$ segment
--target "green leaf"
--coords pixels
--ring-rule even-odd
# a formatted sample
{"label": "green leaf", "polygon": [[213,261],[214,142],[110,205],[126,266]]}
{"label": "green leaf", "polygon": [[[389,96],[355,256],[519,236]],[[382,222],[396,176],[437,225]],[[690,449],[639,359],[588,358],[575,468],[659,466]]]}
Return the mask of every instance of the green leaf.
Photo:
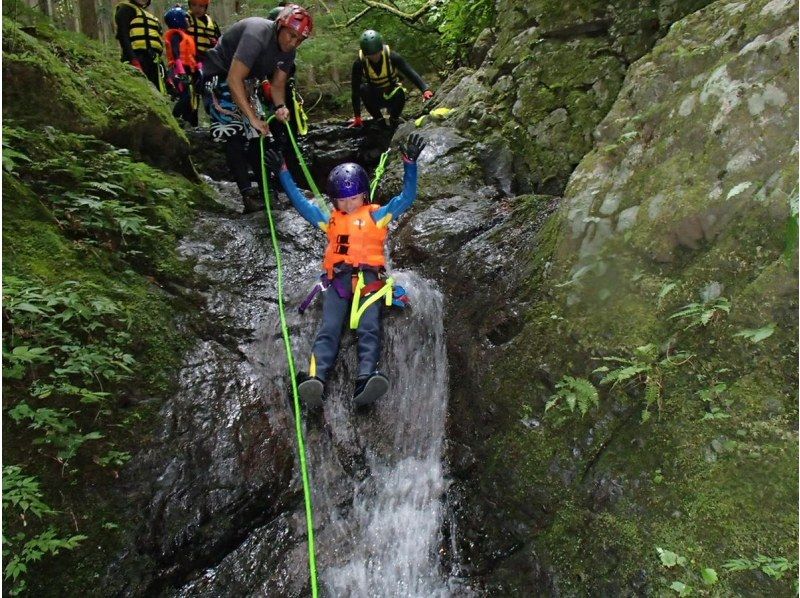
{"label": "green leaf", "polygon": [[701,571],[701,575],[703,582],[707,585],[715,585],[718,581],[718,576],[716,572],[713,568],[703,568]]}
{"label": "green leaf", "polygon": [[673,282],[663,285],[658,294],[658,303],[660,304],[663,299],[677,286],[677,283]]}
{"label": "green leaf", "polygon": [[771,336],[775,331],[775,323],[771,323],[768,325],[758,329],[745,329],[733,335],[735,337],[742,337],[754,343],[757,343]]}
{"label": "green leaf", "polygon": [[686,558],[679,555],[671,551],[658,547],[656,548],[663,566],[670,568],[676,565],[685,566],[687,562]]}
{"label": "green leaf", "polygon": [[680,581],[674,581],[669,587],[673,590],[680,596],[689,596],[692,592],[692,588]]}
{"label": "green leaf", "polygon": [[5,579],[11,579],[12,581],[16,580],[19,575],[23,573],[27,572],[27,566],[18,559],[18,557],[14,557],[8,564],[5,569]]}
{"label": "green leaf", "polygon": [[659,556],[661,562],[663,566],[670,567],[677,565],[677,555],[673,552],[657,547],[656,546],[656,550]]}
{"label": "green leaf", "polygon": [[606,375],[600,382],[600,384],[616,383],[623,382],[649,370],[651,366],[643,365],[633,365],[615,370]]}
{"label": "green leaf", "polygon": [[22,311],[32,313],[41,314],[46,313],[38,307],[30,303],[26,302],[22,302],[11,306],[12,311]]}

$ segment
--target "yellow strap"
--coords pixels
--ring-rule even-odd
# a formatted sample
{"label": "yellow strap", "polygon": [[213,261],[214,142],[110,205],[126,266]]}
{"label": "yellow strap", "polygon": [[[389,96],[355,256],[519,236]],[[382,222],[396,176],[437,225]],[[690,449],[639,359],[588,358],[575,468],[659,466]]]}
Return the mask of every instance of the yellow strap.
{"label": "yellow strap", "polygon": [[299,95],[293,87],[292,90],[292,97],[294,105],[294,111],[298,133],[300,135],[305,135],[308,130],[308,118],[303,109],[303,102],[298,100]]}
{"label": "yellow strap", "polygon": [[396,86],[391,92],[387,94],[383,94],[383,96],[384,100],[388,100],[392,98],[398,91],[402,89],[404,91],[405,91],[404,87],[401,85]]}
{"label": "yellow strap", "polygon": [[158,88],[161,94],[167,95],[167,90],[165,85],[165,81],[166,73],[164,66],[160,59],[159,59],[157,63],[158,83]]}
{"label": "yellow strap", "polygon": [[350,323],[350,329],[357,329],[362,316],[368,308],[382,297],[384,298],[386,306],[391,306],[393,299],[393,278],[389,277],[385,279],[383,287],[366,298],[364,302],[360,304],[361,290],[366,286],[364,282],[363,273],[359,271],[357,284],[355,289],[351,306]]}

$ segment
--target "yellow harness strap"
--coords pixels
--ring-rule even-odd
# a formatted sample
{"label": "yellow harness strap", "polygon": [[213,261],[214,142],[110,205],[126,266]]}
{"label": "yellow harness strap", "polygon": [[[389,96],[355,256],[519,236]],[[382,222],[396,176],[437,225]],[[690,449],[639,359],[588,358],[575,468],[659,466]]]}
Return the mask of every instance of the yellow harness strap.
{"label": "yellow harness strap", "polygon": [[292,91],[292,98],[294,106],[294,113],[296,120],[296,124],[299,135],[305,135],[308,130],[308,118],[303,109],[303,100],[293,86]]}
{"label": "yellow harness strap", "polygon": [[389,277],[385,279],[383,287],[368,296],[362,304],[360,300],[361,291],[365,286],[363,272],[359,272],[357,282],[352,300],[350,318],[350,329],[357,329],[361,317],[369,307],[383,297],[387,307],[392,305],[393,297],[393,278]]}
{"label": "yellow harness strap", "polygon": [[159,57],[157,64],[158,80],[158,88],[160,93],[164,95],[168,95],[165,83],[166,75],[166,71],[163,63]]}

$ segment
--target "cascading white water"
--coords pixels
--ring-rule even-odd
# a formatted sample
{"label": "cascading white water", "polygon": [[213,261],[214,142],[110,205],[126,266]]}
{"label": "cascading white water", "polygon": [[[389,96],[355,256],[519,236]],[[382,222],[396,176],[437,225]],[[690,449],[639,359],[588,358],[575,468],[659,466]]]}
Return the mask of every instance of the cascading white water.
{"label": "cascading white water", "polygon": [[[320,529],[317,544],[320,548],[320,579],[327,593],[334,596],[400,596],[427,597],[452,595],[438,557],[444,507],[441,499],[446,487],[441,460],[448,392],[447,359],[443,326],[443,299],[431,283],[412,273],[398,272],[394,278],[408,291],[414,304],[409,313],[387,317],[384,329],[384,370],[391,381],[391,392],[369,414],[354,413],[349,399],[352,387],[345,371],[352,369],[352,347],[343,347],[340,358],[346,361],[343,383],[331,383],[326,415],[335,444],[310,441],[316,526]],[[345,480],[334,473],[338,460],[335,446],[352,443],[363,451],[362,472]],[[350,436],[337,444],[335,436]]]}

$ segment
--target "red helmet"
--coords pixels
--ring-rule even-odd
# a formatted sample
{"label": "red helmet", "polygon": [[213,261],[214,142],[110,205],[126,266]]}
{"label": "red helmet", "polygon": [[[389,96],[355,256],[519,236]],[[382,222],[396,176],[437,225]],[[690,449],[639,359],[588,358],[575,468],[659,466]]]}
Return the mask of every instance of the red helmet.
{"label": "red helmet", "polygon": [[277,22],[280,27],[289,27],[293,29],[304,38],[308,38],[311,34],[313,30],[313,20],[309,12],[305,9],[295,4],[289,4],[282,9],[276,19]]}

